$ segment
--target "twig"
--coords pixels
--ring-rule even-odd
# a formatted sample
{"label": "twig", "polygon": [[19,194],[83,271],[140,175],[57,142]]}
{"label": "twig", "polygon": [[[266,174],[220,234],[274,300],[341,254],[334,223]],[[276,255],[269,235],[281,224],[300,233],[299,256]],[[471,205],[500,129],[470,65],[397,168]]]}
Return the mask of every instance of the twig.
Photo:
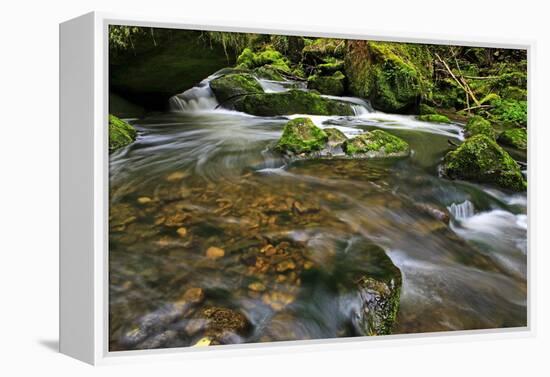
{"label": "twig", "polygon": [[455,81],[472,99],[475,103],[478,106],[482,104],[477,100],[477,99],[467,84],[466,85],[466,86],[460,81],[452,71],[445,61],[436,53],[437,54],[435,54],[437,58],[445,67],[447,71],[452,77]]}
{"label": "twig", "polygon": [[468,111],[483,108],[490,108],[494,106],[492,105],[485,105],[481,104],[483,105],[474,106],[465,108],[460,111]]}

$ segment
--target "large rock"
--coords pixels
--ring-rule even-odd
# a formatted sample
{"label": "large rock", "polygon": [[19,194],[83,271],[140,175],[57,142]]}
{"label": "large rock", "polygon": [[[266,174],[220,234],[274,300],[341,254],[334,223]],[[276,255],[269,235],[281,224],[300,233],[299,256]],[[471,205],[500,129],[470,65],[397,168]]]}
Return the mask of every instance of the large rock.
{"label": "large rock", "polygon": [[133,126],[115,116],[110,114],[109,117],[109,150],[113,151],[129,144],[136,140],[137,132]]}
{"label": "large rock", "polygon": [[344,300],[343,306],[347,307],[350,311],[349,315],[353,326],[356,332],[362,335],[384,335],[391,334],[393,325],[397,316],[402,284],[402,278],[401,271],[393,263],[382,248],[376,245],[363,242],[359,242],[346,256],[351,263],[350,270],[340,277],[343,281],[340,285],[341,300]]}
{"label": "large rock", "polygon": [[474,116],[469,119],[464,129],[466,137],[470,137],[475,135],[482,134],[487,136],[492,139],[495,139],[495,133],[493,128],[490,122],[480,116]]}
{"label": "large rock", "polygon": [[460,179],[497,185],[503,188],[515,191],[524,191],[526,188],[526,183],[518,166],[511,156],[492,139],[485,135],[479,134],[469,138],[459,147],[455,150],[450,152],[445,156],[442,168],[442,173],[446,176],[452,179]]}
{"label": "large rock", "polygon": [[236,110],[259,116],[270,116],[300,114],[323,115],[340,115],[349,116],[354,115],[354,111],[349,103],[337,101],[323,97],[316,93],[299,90],[290,90],[285,92],[247,95],[240,98],[235,101],[234,106]]}
{"label": "large rock", "polygon": [[522,128],[514,128],[503,131],[498,138],[498,142],[503,145],[509,146],[517,149],[526,150],[528,141],[527,140],[527,133],[526,129]]}
{"label": "large rock", "polygon": [[349,91],[357,96],[369,99],[375,108],[388,112],[407,113],[415,113],[421,98],[429,91],[433,68],[433,61],[427,47],[423,45],[387,42],[363,41],[348,41],[345,65],[346,69],[345,73],[348,80]]}
{"label": "large rock", "polygon": [[240,96],[255,93],[263,93],[263,90],[260,84],[255,77],[249,74],[239,73],[232,74],[228,74],[217,78],[210,82],[210,87],[214,93],[219,102],[222,103]]}
{"label": "large rock", "polygon": [[261,51],[254,52],[249,48],[245,48],[237,59],[237,67],[240,68],[252,69],[260,66],[268,65],[278,70],[285,72],[290,72],[289,61],[278,51],[271,48],[266,48]]}
{"label": "large rock", "polygon": [[344,86],[345,76],[339,71],[335,71],[331,76],[317,75],[318,74],[313,75],[308,78],[308,88],[316,90],[322,94],[337,96],[341,96],[344,92]]}
{"label": "large rock", "polygon": [[398,157],[408,156],[410,152],[410,148],[407,142],[382,130],[373,130],[363,134],[359,135],[347,141],[343,146],[344,152],[349,156],[360,158]]}
{"label": "large rock", "polygon": [[318,151],[324,148],[328,140],[328,135],[322,130],[313,124],[313,122],[308,118],[298,118],[291,120],[285,125],[282,137],[280,139],[277,145],[277,149],[284,152],[289,152],[298,154]]}

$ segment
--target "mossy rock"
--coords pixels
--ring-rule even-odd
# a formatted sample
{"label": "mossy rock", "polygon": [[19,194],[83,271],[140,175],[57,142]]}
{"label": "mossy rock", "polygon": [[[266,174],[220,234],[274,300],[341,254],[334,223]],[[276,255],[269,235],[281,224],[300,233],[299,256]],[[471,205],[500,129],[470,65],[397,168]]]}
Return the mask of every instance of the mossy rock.
{"label": "mossy rock", "polygon": [[486,135],[492,139],[495,139],[495,133],[493,128],[490,122],[480,116],[474,116],[469,119],[464,129],[465,131],[465,137],[469,137],[480,134]]}
{"label": "mossy rock", "polygon": [[415,113],[420,99],[430,94],[432,84],[433,60],[427,46],[423,45],[402,43],[366,41],[349,41],[347,49],[345,64],[350,92],[357,96],[369,99],[374,107],[383,111],[398,113]]}
{"label": "mossy rock", "polygon": [[113,151],[120,148],[125,146],[136,140],[137,132],[133,126],[115,116],[110,114],[109,117],[109,151]]}
{"label": "mossy rock", "polygon": [[522,128],[512,128],[514,129],[509,129],[502,132],[497,139],[500,144],[512,147],[517,149],[526,150],[528,142],[526,129]]}
{"label": "mossy rock", "polygon": [[229,100],[246,94],[259,93],[263,93],[263,90],[260,84],[255,77],[249,74],[242,74],[236,73],[234,74],[229,74],[216,78],[210,82],[210,87],[214,93],[219,102],[223,103]]}
{"label": "mossy rock", "polygon": [[343,150],[348,156],[364,158],[397,157],[402,157],[410,155],[410,148],[407,142],[396,136],[382,130],[373,130],[363,134],[359,135],[347,141],[343,146]]}
{"label": "mossy rock", "polygon": [[450,119],[446,116],[438,114],[428,114],[424,115],[420,115],[416,118],[421,121],[435,123],[451,123]]}
{"label": "mossy rock", "polygon": [[318,64],[316,68],[323,74],[331,74],[338,71],[343,71],[344,69],[344,60],[342,59],[338,59],[333,57],[329,57],[325,59],[324,58],[324,63]]}
{"label": "mossy rock", "polygon": [[437,112],[435,108],[424,103],[423,103],[419,105],[419,115],[426,115],[433,114],[437,114]]}
{"label": "mossy rock", "polygon": [[337,96],[341,96],[344,92],[344,85],[345,77],[339,70],[333,74],[329,76],[312,75],[308,79],[308,87],[316,90],[323,94]]}
{"label": "mossy rock", "polygon": [[[339,277],[339,289],[341,296],[345,298],[347,306],[351,308],[351,323],[358,334],[368,336],[387,335],[392,333],[392,329],[396,320],[399,308],[402,283],[402,273],[393,263],[381,247],[364,241],[358,241],[352,246],[343,257],[349,267],[345,274]],[[349,305],[351,300],[353,304]]]}
{"label": "mossy rock", "polygon": [[281,137],[277,145],[277,150],[284,152],[289,152],[297,154],[313,152],[314,151],[318,151],[324,148],[329,138],[327,134],[313,123],[310,118],[296,118],[286,123]]}
{"label": "mossy rock", "polygon": [[323,115],[340,115],[349,116],[354,115],[353,109],[349,103],[334,100],[322,97],[317,93],[298,90],[290,90],[285,92],[247,95],[240,98],[235,101],[234,106],[236,110],[259,116],[270,116],[300,114]]}
{"label": "mossy rock", "polygon": [[268,65],[281,71],[290,73],[291,69],[290,70],[289,62],[279,51],[275,50],[268,46],[263,50],[258,52],[254,52],[249,48],[245,48],[237,59],[237,67],[242,68],[253,69],[264,65]]}
{"label": "mossy rock", "polygon": [[310,43],[305,45],[302,51],[302,54],[304,61],[312,63],[323,62],[327,60],[327,58],[343,58],[345,54],[345,42],[344,40],[328,38],[317,38]]}
{"label": "mossy rock", "polygon": [[336,128],[326,128],[322,130],[328,135],[328,146],[333,147],[337,147],[343,145],[348,139],[346,136],[343,132]]}
{"label": "mossy rock", "polygon": [[490,103],[494,106],[491,112],[492,120],[505,126],[526,127],[527,125],[527,101],[507,100],[495,100]]}
{"label": "mossy rock", "polygon": [[263,65],[265,66],[258,67],[254,69],[254,73],[260,78],[268,80],[277,81],[284,81],[285,79],[277,69],[270,65]]}
{"label": "mossy rock", "polygon": [[524,191],[527,185],[518,166],[511,156],[503,149],[491,138],[483,134],[479,134],[469,138],[455,150],[450,152],[445,156],[442,168],[442,173],[446,176],[452,179],[460,179],[496,185],[502,188],[517,191]]}

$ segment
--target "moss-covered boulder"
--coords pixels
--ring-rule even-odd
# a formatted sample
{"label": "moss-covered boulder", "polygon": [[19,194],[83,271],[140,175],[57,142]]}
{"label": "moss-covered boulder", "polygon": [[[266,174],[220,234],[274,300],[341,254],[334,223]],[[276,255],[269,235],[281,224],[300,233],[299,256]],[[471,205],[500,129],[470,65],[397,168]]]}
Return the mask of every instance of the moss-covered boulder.
{"label": "moss-covered boulder", "polygon": [[344,152],[349,156],[363,158],[396,157],[401,157],[408,156],[410,152],[410,148],[407,142],[402,139],[382,130],[373,130],[363,134],[359,135],[347,141],[343,146]]}
{"label": "moss-covered boulder", "polygon": [[335,147],[342,146],[348,139],[344,133],[338,129],[336,128],[326,128],[323,130],[328,136],[328,141],[327,145],[330,147],[334,148]]}
{"label": "moss-covered boulder", "polygon": [[460,179],[473,181],[483,183],[493,184],[503,188],[515,191],[522,191],[526,189],[526,183],[517,164],[509,154],[503,149],[491,138],[483,134],[479,134],[469,138],[455,150],[450,152],[445,156],[442,168],[442,173],[446,176],[452,179]]}
{"label": "moss-covered boulder", "polygon": [[374,107],[383,111],[399,113],[415,113],[421,98],[429,93],[432,84],[431,80],[433,69],[433,61],[427,46],[415,44],[367,41],[348,41],[345,63],[345,72],[349,85],[349,91],[357,96],[369,99]]}
{"label": "moss-covered boulder", "polygon": [[113,151],[129,144],[136,140],[137,132],[133,126],[115,116],[110,114],[109,117],[109,151]]}
{"label": "moss-covered boulder", "polygon": [[284,81],[284,78],[281,73],[278,69],[270,65],[263,65],[265,66],[258,67],[254,69],[254,73],[255,73],[257,77],[268,80],[277,81]]}
{"label": "moss-covered boulder", "polygon": [[337,101],[323,97],[316,93],[299,90],[291,90],[284,92],[246,95],[236,100],[234,106],[236,110],[259,116],[270,116],[300,114],[323,115],[342,115],[349,116],[354,115],[353,109],[349,103]]}
{"label": "moss-covered boulder", "polygon": [[424,103],[421,103],[419,106],[419,112],[418,110],[419,115],[426,115],[433,114],[437,114],[437,112],[435,108]]}
{"label": "moss-covered boulder", "polygon": [[324,148],[328,140],[328,134],[318,127],[308,118],[297,118],[287,122],[284,128],[283,133],[277,145],[277,150],[287,153],[300,154],[318,151]]}
{"label": "moss-covered boulder", "polygon": [[421,115],[417,116],[417,119],[421,121],[435,123],[451,123],[450,119],[447,116],[438,114],[424,114],[426,115]]}
{"label": "moss-covered boulder", "polygon": [[345,54],[345,40],[328,38],[316,38],[318,39],[311,40],[305,45],[302,51],[303,60],[308,63],[315,64],[326,62],[329,58],[343,58]]}
{"label": "moss-covered boulder", "polygon": [[495,137],[495,133],[493,128],[490,122],[480,116],[474,116],[469,119],[464,129],[466,137],[470,137],[475,135],[482,134],[487,136],[492,139],[496,138]]}
{"label": "moss-covered boulder", "polygon": [[229,74],[216,78],[210,82],[210,87],[214,93],[219,102],[223,103],[231,99],[233,99],[243,95],[255,93],[263,93],[263,90],[260,84],[256,79],[256,78],[249,74],[236,73],[234,74]]}
{"label": "moss-covered boulder", "polygon": [[512,128],[514,129],[509,129],[502,132],[497,139],[500,144],[512,147],[517,149],[526,150],[528,142],[527,137],[527,133],[526,129],[522,128]]}
{"label": "moss-covered boulder", "polygon": [[400,269],[396,267],[383,249],[376,245],[359,241],[343,256],[350,267],[339,279],[341,297],[345,300],[346,304],[351,310],[350,317],[353,327],[359,335],[371,336],[391,334],[398,313],[402,283],[402,275]]}
{"label": "moss-covered boulder", "polygon": [[253,69],[260,66],[269,65],[278,70],[285,72],[291,72],[289,61],[280,52],[269,47],[268,47],[261,51],[254,52],[249,48],[245,48],[237,59],[237,68]]}
{"label": "moss-covered boulder", "polygon": [[316,90],[322,94],[337,96],[341,96],[344,92],[344,87],[345,77],[340,71],[336,71],[336,72],[329,76],[313,75],[308,78],[308,88]]}

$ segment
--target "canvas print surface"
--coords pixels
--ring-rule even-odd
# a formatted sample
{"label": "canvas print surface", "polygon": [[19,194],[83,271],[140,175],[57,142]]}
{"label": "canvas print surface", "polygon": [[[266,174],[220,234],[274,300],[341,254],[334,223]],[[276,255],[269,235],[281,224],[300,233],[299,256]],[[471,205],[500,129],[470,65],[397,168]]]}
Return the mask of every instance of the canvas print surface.
{"label": "canvas print surface", "polygon": [[109,29],[109,200],[109,351],[181,347],[209,347],[230,344],[520,327],[527,326],[527,56],[524,50],[400,43],[376,41],[202,31],[111,25]]}

